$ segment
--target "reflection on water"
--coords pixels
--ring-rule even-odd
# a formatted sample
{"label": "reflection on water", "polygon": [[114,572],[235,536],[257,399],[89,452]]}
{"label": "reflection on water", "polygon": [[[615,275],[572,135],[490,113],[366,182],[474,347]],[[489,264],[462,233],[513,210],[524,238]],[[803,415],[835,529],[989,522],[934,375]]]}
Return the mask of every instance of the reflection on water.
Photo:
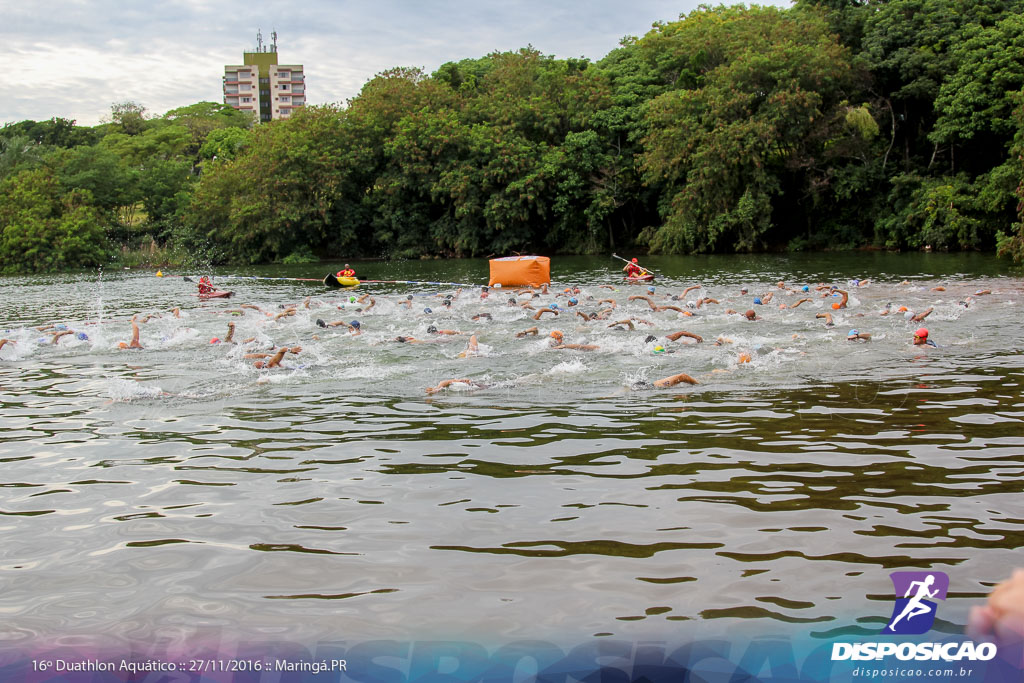
{"label": "reflection on water", "polygon": [[[650,261],[664,273],[653,293],[659,304],[699,279],[720,303],[687,316],[627,298],[647,289],[610,288],[607,262],[573,258],[542,306],[571,282],[582,286],[583,309],[597,311],[596,298],[613,298],[619,306],[610,321],[586,322],[570,312],[533,321],[533,312],[507,305],[508,293],[461,292],[450,311],[422,313],[455,289],[380,285],[371,311],[337,310],[345,298],[302,283],[229,280],[238,300],[199,303],[185,283],[148,274],[78,278],[79,285],[55,300],[55,278],[0,279],[4,336],[18,342],[0,349],[0,529],[3,535],[0,639],[13,643],[78,636],[103,640],[146,640],[175,629],[220,629],[240,636],[285,634],[294,640],[425,636],[500,641],[521,638],[642,637],[783,630],[819,635],[878,632],[891,612],[890,570],[933,567],[951,575],[951,593],[935,624],[938,631],[961,633],[967,609],[1020,561],[1024,524],[1020,482],[1024,469],[1020,281],[997,272],[998,263],[960,258],[868,256],[820,262],[771,257]],[[796,285],[870,277],[830,328],[814,315],[832,309],[819,293],[798,309],[776,307],[802,295],[780,292],[753,323],[723,311],[752,307],[738,286],[767,293],[779,278]],[[482,262],[457,263],[446,273],[439,264],[366,265],[375,279],[481,280]],[[232,322],[251,348],[301,344],[282,369],[259,372],[239,347],[208,343]],[[878,315],[888,303],[934,312],[925,320],[940,348],[914,349],[904,315]],[[468,335],[420,346],[389,341],[399,334],[425,338],[428,323],[477,334],[482,355],[460,358]],[[590,352],[552,350],[544,337],[514,337],[531,325],[601,347]],[[706,338],[656,355],[647,339],[681,329]],[[160,314],[142,325],[143,351],[119,351],[132,315]],[[63,338],[54,346],[36,326],[56,322],[87,332],[88,339]],[[674,372],[689,372],[702,383],[661,390],[637,388]],[[460,376],[487,388],[425,395],[424,388]],[[351,319],[361,319],[363,335],[315,326],[315,318]],[[277,320],[237,304],[250,302],[275,315],[283,304],[301,304],[295,315]],[[631,317],[650,321],[632,331],[609,329],[608,322]],[[846,342],[851,327],[874,334],[871,343]],[[928,272],[901,286],[911,269]]]}

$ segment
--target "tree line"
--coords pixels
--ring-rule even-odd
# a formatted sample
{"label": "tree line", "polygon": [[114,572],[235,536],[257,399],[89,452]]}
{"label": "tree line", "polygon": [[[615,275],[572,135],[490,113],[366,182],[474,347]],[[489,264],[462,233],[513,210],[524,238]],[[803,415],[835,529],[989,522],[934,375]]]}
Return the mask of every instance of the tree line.
{"label": "tree line", "polygon": [[556,59],[530,47],[445,64],[433,73],[400,67],[378,74],[345,106],[306,107],[287,120],[255,125],[251,116],[220,104],[200,103],[153,117],[132,102],[115,105],[107,122],[89,129],[59,118],[6,125],[0,132],[0,258],[3,273],[89,267],[146,244],[163,259],[227,263],[301,262],[344,257],[420,258],[501,255],[513,252],[592,253],[635,247],[670,254],[852,248],[988,250],[1024,257],[1024,0],[798,0],[793,8],[704,6],[674,21],[656,23],[644,37],[628,37],[602,60]]}

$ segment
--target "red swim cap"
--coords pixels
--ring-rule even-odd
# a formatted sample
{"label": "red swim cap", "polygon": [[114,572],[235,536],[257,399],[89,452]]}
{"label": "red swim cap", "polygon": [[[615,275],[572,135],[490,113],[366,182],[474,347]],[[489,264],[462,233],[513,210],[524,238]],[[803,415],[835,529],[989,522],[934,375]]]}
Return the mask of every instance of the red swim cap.
{"label": "red swim cap", "polygon": [[638,262],[637,258],[633,258],[631,261],[632,263],[636,263]]}
{"label": "red swim cap", "polygon": [[914,336],[924,339],[927,339],[929,333],[927,329],[922,327],[915,331]]}

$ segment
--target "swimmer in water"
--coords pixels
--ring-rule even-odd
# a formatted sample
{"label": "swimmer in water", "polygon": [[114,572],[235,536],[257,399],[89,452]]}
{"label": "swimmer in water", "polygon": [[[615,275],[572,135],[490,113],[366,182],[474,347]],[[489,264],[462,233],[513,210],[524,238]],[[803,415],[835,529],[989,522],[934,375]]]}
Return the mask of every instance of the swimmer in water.
{"label": "swimmer in water", "polygon": [[320,327],[324,328],[344,326],[348,328],[349,332],[353,335],[361,335],[361,324],[357,319],[350,322],[342,321],[338,321],[327,323],[321,319],[317,319],[316,324]]}
{"label": "swimmer in water", "polygon": [[65,336],[70,335],[76,335],[75,331],[68,329],[58,331],[53,334],[51,344],[53,345],[57,345],[60,339]]}
{"label": "swimmer in water", "polygon": [[921,322],[933,312],[933,307],[929,307],[928,309],[922,312],[912,316],[910,319],[913,322]]}
{"label": "swimmer in water", "polygon": [[7,344],[12,344],[12,345],[17,343],[16,341],[11,339],[3,338],[4,339],[0,339],[0,349],[1,349]]}
{"label": "swimmer in water", "polygon": [[469,333],[455,330],[439,329],[435,325],[430,325],[427,329],[427,334],[446,335],[464,335]]}
{"label": "swimmer in water", "polygon": [[1024,641],[1024,569],[1017,568],[1012,574],[1010,578],[996,585],[989,594],[986,605],[972,607],[968,615],[966,633],[968,637],[978,640],[995,640],[1000,648],[1009,651],[1011,647],[1016,647],[1018,654]]}
{"label": "swimmer in water", "polygon": [[122,349],[143,349],[140,343],[140,328],[135,316],[133,316],[131,320],[132,328],[132,337],[129,343],[119,342],[118,347]]}
{"label": "swimmer in water", "polygon": [[860,332],[855,329],[849,331],[847,338],[847,341],[870,341],[872,336],[871,333],[864,332]]}
{"label": "swimmer in water", "polygon": [[686,331],[683,330],[666,335],[666,339],[672,341],[676,341],[683,337],[694,339],[698,343],[703,343],[703,338],[699,335]]}
{"label": "swimmer in water", "polygon": [[532,327],[525,330],[515,333],[515,338],[521,338],[527,336],[538,336],[539,332],[537,327]]}
{"label": "swimmer in water", "polygon": [[471,335],[466,349],[459,354],[458,358],[464,358],[479,355],[478,341],[476,335]]}
{"label": "swimmer in water", "polygon": [[936,343],[928,338],[929,336],[929,331],[925,328],[922,327],[915,331],[913,337],[913,345],[918,346],[926,346],[937,347]]}
{"label": "swimmer in water", "polygon": [[253,364],[256,368],[267,369],[281,367],[280,363],[286,353],[298,354],[302,349],[297,346],[292,348],[286,347],[281,347],[273,354],[247,354],[242,357],[249,359],[256,358],[260,358],[264,359],[269,358],[270,360],[258,360]]}
{"label": "swimmer in water", "polygon": [[559,314],[559,310],[552,308],[546,308],[538,311],[533,317],[534,320],[540,320],[542,316],[546,313],[550,313],[556,316]]}
{"label": "swimmer in water", "polygon": [[654,386],[660,388],[667,388],[682,383],[686,383],[692,385],[696,385],[700,383],[691,376],[685,373],[680,373],[657,380],[653,384]]}
{"label": "swimmer in water", "polygon": [[555,330],[549,333],[551,348],[559,350],[575,350],[588,351],[597,350],[600,346],[587,344],[568,344],[564,343],[564,336],[561,331]]}
{"label": "swimmer in water", "polygon": [[425,392],[428,394],[434,394],[450,387],[453,385],[465,385],[472,390],[487,388],[488,385],[482,384],[467,378],[460,378],[458,379],[448,379],[441,381],[437,386],[425,388]]}
{"label": "swimmer in water", "polygon": [[814,317],[817,319],[826,319],[825,327],[830,327],[834,326],[833,318],[831,313],[819,313]]}

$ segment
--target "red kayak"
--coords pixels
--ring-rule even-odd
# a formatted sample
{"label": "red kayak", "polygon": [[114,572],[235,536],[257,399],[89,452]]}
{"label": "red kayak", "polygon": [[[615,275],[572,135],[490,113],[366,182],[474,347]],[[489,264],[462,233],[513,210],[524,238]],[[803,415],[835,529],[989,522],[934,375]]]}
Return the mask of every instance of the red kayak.
{"label": "red kayak", "polygon": [[205,293],[201,293],[197,295],[200,299],[225,298],[228,298],[232,296],[234,292],[230,291],[217,290]]}
{"label": "red kayak", "polygon": [[653,281],[654,279],[654,275],[650,273],[643,274],[645,275],[634,277],[624,277],[623,281],[628,284],[636,284]]}

